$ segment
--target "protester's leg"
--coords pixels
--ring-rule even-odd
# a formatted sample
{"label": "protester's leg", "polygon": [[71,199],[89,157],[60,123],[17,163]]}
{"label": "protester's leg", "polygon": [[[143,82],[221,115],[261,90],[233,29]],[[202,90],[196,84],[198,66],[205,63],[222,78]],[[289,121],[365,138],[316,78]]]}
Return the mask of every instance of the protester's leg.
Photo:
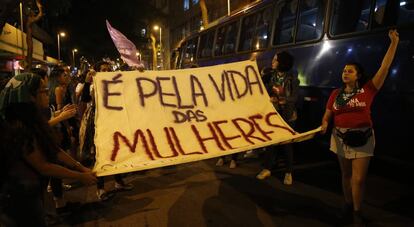
{"label": "protester's leg", "polygon": [[271,145],[273,146],[268,146],[266,151],[265,152],[264,156],[264,160],[263,164],[265,169],[267,169],[271,171],[275,170],[275,169],[277,165],[276,161],[277,159],[277,146],[275,146]]}
{"label": "protester's leg", "polygon": [[354,211],[359,211],[363,200],[363,196],[365,188],[365,184],[369,165],[370,159],[370,157],[364,157],[366,158],[361,158],[353,159],[352,162],[352,196],[354,207]]}
{"label": "protester's leg", "polygon": [[343,158],[345,157],[338,156],[338,158],[341,170],[342,182],[342,186],[344,195],[345,203],[348,204],[353,204],[352,191],[351,185],[352,173],[352,161],[349,159]]}
{"label": "protester's leg", "polygon": [[276,147],[274,146],[267,146],[263,156],[264,160],[263,161],[263,167],[264,167],[261,171],[256,177],[258,179],[262,180],[266,178],[271,176],[271,171],[275,169],[276,165],[276,150],[275,152]]}
{"label": "protester's leg", "polygon": [[115,188],[118,190],[132,190],[134,187],[134,185],[130,183],[125,183],[123,179],[125,175],[123,174],[116,174],[118,175],[114,175],[115,181]]}
{"label": "protester's leg", "polygon": [[293,145],[291,144],[285,144],[283,150],[284,148],[285,156],[286,170],[284,180],[284,184],[286,185],[290,185],[293,183],[293,179],[292,175],[293,171]]}
{"label": "protester's leg", "polygon": [[118,174],[114,175],[115,182],[119,184],[124,184],[123,177],[124,177],[123,174]]}
{"label": "protester's leg", "polygon": [[108,199],[109,198],[104,188],[104,186],[105,182],[104,177],[97,177],[97,191],[96,193],[99,200],[104,201]]}
{"label": "protester's leg", "polygon": [[237,167],[237,163],[236,163],[238,155],[238,153],[233,154],[231,155],[231,159],[230,163],[229,168],[233,168],[232,169]]}
{"label": "protester's leg", "polygon": [[104,177],[97,177],[97,189],[99,190],[100,189],[104,189],[104,185],[105,181],[104,182]]}

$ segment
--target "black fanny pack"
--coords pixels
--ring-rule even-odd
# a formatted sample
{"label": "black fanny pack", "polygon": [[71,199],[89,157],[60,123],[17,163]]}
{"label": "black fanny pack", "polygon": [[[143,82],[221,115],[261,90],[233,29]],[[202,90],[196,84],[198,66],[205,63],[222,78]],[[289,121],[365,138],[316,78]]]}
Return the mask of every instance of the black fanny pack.
{"label": "black fanny pack", "polygon": [[354,147],[360,147],[365,145],[370,137],[372,136],[372,128],[369,128],[365,130],[349,130],[349,129],[345,132],[341,132],[337,129],[336,128],[336,133],[338,137],[340,137],[343,141],[343,143],[349,146]]}

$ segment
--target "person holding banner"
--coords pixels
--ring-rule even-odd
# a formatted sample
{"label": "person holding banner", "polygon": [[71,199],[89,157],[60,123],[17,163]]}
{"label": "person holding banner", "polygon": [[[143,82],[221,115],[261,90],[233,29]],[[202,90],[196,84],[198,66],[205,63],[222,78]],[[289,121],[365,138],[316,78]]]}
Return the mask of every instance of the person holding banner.
{"label": "person holding banner", "polygon": [[[82,93],[81,101],[89,103],[87,108],[84,113],[82,120],[79,134],[80,148],[82,156],[89,156],[89,158],[93,158],[95,151],[94,139],[95,131],[95,126],[94,122],[95,118],[95,101],[91,93],[93,94],[93,86],[91,87],[92,80],[96,73],[97,72],[108,72],[112,71],[109,62],[101,61],[96,63],[94,67],[95,70],[90,71],[87,75]],[[97,190],[96,194],[99,200],[104,201],[109,199],[109,195],[104,188],[104,177],[98,177]],[[120,190],[131,190],[135,187],[132,184],[123,182],[123,174],[114,175],[115,181],[115,189]]]}
{"label": "person holding banner", "polygon": [[[294,127],[297,118],[296,109],[296,103],[298,99],[299,81],[296,74],[291,71],[294,60],[292,56],[287,52],[283,51],[283,52],[276,53],[272,61],[272,68],[263,74],[263,81],[270,96],[274,107],[286,122],[292,127]],[[293,148],[292,144],[285,144],[287,145],[276,146],[277,148],[283,150],[286,156],[286,171],[284,179],[284,184],[289,185],[293,184],[292,170],[293,172]],[[276,151],[271,151],[270,149],[275,146],[271,146],[266,148],[265,156],[264,169],[255,178],[262,180],[271,176],[271,170],[275,168],[277,155]]]}
{"label": "person holding banner", "polygon": [[322,134],[326,133],[330,119],[333,117],[333,127],[330,143],[330,150],[337,154],[341,170],[342,178],[342,184],[345,202],[342,218],[347,219],[353,218],[354,223],[364,225],[365,221],[361,214],[361,207],[369,163],[374,152],[375,144],[374,132],[372,128],[373,124],[370,114],[370,108],[376,94],[383,84],[395,55],[399,41],[399,33],[395,30],[390,30],[388,34],[391,42],[379,69],[373,78],[364,84],[363,81],[365,79],[362,67],[357,63],[350,63],[346,64],[343,70],[342,77],[343,87],[334,90],[331,94],[326,106],[326,110],[322,119]]}
{"label": "person holding banner", "polygon": [[[95,174],[89,169],[77,162],[59,148],[54,139],[53,134],[41,110],[48,107],[48,91],[46,83],[38,74],[25,73],[14,76],[0,93],[0,131],[5,132],[0,134],[0,156],[3,163],[1,170],[0,192],[6,195],[1,202],[1,209],[16,226],[46,226],[45,214],[43,206],[43,194],[47,181],[44,176],[76,179],[85,184],[91,184],[97,181]],[[68,168],[56,163],[61,163]]]}

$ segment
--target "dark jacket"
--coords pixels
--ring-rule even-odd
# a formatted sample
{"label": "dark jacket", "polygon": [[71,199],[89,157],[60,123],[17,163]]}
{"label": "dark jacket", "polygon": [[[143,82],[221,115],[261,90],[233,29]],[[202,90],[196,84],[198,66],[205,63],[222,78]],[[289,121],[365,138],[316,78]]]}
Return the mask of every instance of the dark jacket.
{"label": "dark jacket", "polygon": [[[286,99],[286,104],[280,105],[274,103],[275,108],[286,122],[292,121],[296,120],[296,104],[298,100],[299,84],[300,83],[296,73],[291,72],[293,71],[286,72],[282,72],[285,74],[282,80],[281,85],[284,91],[283,98]],[[269,96],[277,96],[272,89],[273,86],[278,83],[277,74],[278,70],[267,70],[263,76],[263,81],[268,92]],[[277,97],[280,99],[283,97]]]}

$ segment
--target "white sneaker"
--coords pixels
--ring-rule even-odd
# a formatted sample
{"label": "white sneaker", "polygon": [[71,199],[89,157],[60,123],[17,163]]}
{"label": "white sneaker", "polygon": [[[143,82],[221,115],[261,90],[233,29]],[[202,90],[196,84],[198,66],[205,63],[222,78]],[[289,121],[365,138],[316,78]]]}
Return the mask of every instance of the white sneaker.
{"label": "white sneaker", "polygon": [[255,154],[253,150],[249,150],[245,152],[243,156],[245,158],[251,158],[255,156]]}
{"label": "white sneaker", "polygon": [[62,183],[62,188],[66,191],[71,189],[72,187],[72,185],[68,184]]}
{"label": "white sneaker", "polygon": [[96,193],[97,197],[100,201],[104,201],[108,200],[109,197],[108,196],[107,192],[103,189],[98,189]]}
{"label": "white sneaker", "polygon": [[223,166],[224,162],[224,159],[223,158],[219,158],[217,162],[216,161],[216,166]]}
{"label": "white sneaker", "polygon": [[286,173],[284,178],[284,182],[282,182],[286,185],[292,185],[293,181],[292,174],[290,173]]}
{"label": "white sneaker", "polygon": [[120,184],[116,182],[115,183],[115,189],[120,190],[130,191],[131,190],[134,188],[134,185],[130,183],[126,183]]}
{"label": "white sneaker", "polygon": [[235,160],[231,160],[229,167],[231,169],[233,169],[237,167],[237,165]]}
{"label": "white sneaker", "polygon": [[271,176],[271,174],[270,170],[266,169],[264,169],[255,177],[260,180],[264,180],[266,178]]}

